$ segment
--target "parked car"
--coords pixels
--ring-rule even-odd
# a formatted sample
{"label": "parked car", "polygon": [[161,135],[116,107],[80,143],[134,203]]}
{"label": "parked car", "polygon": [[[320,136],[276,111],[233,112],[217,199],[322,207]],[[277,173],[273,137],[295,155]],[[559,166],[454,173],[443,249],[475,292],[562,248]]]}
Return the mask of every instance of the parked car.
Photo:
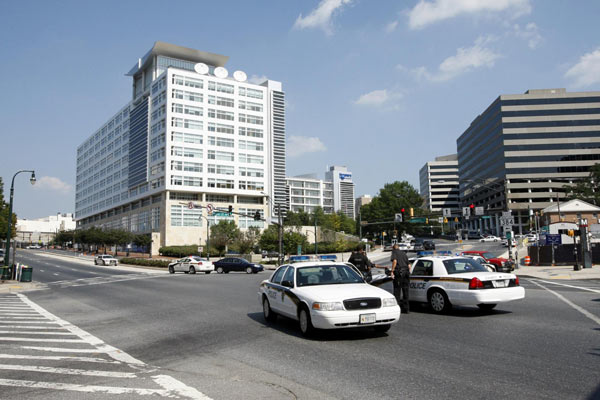
{"label": "parked car", "polygon": [[435,250],[435,244],[433,241],[429,240],[424,240],[423,243],[424,250]]}
{"label": "parked car", "polygon": [[411,243],[412,248],[411,251],[415,251],[416,252],[425,250],[424,245],[423,239],[417,239],[419,238],[412,240]]}
{"label": "parked car", "polygon": [[501,240],[499,237],[492,235],[488,235],[478,240],[481,242],[497,242]]}
{"label": "parked car", "polygon": [[41,246],[37,245],[30,245],[26,246],[26,249],[41,249]]}
{"label": "parked car", "polygon": [[111,265],[115,266],[118,265],[118,260],[112,256],[110,255],[104,254],[106,255],[99,255],[95,257],[94,261],[95,265]]}
{"label": "parked car", "polygon": [[463,251],[460,255],[477,255],[483,257],[486,261],[486,262],[491,264],[495,266],[498,272],[510,272],[514,270],[514,262],[508,259],[500,257],[494,257],[491,253],[484,251],[478,251],[472,250],[470,251]]}
{"label": "parked car", "polygon": [[481,234],[477,231],[468,231],[467,235],[467,239],[480,239],[482,237]]}
{"label": "parked car", "polygon": [[[515,239],[511,239],[511,247],[516,247],[517,245],[517,241]],[[504,238],[506,239],[503,239],[501,243],[502,243],[503,246],[508,247],[508,239]]]}
{"label": "parked car", "polygon": [[401,311],[394,297],[389,292],[366,283],[360,273],[348,264],[331,262],[304,262],[291,265],[284,265],[277,269],[268,280],[264,280],[260,285],[258,294],[266,321],[273,322],[281,315],[299,321],[300,332],[305,336],[310,336],[317,329],[370,328],[380,333],[387,332],[393,324],[399,321]]}
{"label": "parked car", "polygon": [[275,258],[279,257],[279,253],[276,251],[268,251],[264,250],[261,252],[262,258]]}
{"label": "parked car", "polygon": [[190,256],[178,260],[169,264],[168,267],[169,273],[181,272],[194,274],[197,272],[205,272],[205,274],[210,274],[214,270],[214,266],[212,262],[206,259],[202,258],[198,256]]}
{"label": "parked car", "polygon": [[227,257],[215,262],[214,263],[215,270],[220,274],[223,273],[228,273],[232,271],[237,271],[242,272],[244,271],[249,274],[252,273],[257,273],[264,270],[264,267],[260,264],[253,263],[241,258]]}

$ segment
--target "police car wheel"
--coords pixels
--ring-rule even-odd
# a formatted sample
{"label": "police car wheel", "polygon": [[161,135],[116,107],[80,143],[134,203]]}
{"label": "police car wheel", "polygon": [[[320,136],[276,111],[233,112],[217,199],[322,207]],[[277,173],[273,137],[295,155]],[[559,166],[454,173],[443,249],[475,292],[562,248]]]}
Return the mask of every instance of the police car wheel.
{"label": "police car wheel", "polygon": [[173,273],[175,272],[173,267],[171,266],[167,269],[169,269],[169,273],[171,274],[175,274]]}
{"label": "police car wheel", "polygon": [[477,306],[483,311],[490,311],[495,308],[497,304],[478,304]]}
{"label": "police car wheel", "polygon": [[450,306],[450,303],[447,296],[443,291],[439,290],[435,290],[429,293],[429,304],[431,309],[436,313],[443,313],[449,310]]}
{"label": "police car wheel", "polygon": [[189,270],[189,273],[194,274],[196,273],[196,271],[194,267],[192,265]]}
{"label": "police car wheel", "polygon": [[303,336],[307,337],[311,336],[314,332],[314,328],[311,321],[309,312],[306,307],[303,306],[300,310],[299,313],[299,323],[301,332]]}
{"label": "police car wheel", "polygon": [[274,313],[270,307],[270,305],[268,300],[264,295],[263,297],[263,314],[266,321],[270,322],[274,322],[277,318],[277,314]]}
{"label": "police car wheel", "polygon": [[391,324],[386,324],[384,325],[378,325],[374,327],[374,330],[378,333],[383,333],[387,332],[391,328]]}

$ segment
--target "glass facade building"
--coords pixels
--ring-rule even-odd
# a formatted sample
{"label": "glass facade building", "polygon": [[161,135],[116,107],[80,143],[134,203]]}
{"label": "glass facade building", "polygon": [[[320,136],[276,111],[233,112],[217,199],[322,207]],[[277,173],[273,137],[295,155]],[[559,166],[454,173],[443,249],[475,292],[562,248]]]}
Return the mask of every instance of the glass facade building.
{"label": "glass facade building", "polygon": [[458,163],[457,154],[436,157],[434,161],[429,161],[421,168],[419,176],[420,180],[420,194],[423,199],[425,208],[434,213],[441,213],[443,208],[450,208],[453,215],[458,215],[460,210],[459,186],[458,171]]}
{"label": "glass facade building", "polygon": [[516,225],[513,229],[521,232],[530,228],[529,214],[544,208],[565,197],[568,187],[578,180],[588,178],[590,166],[600,162],[600,92],[568,92],[564,89],[544,89],[540,90],[529,90],[523,94],[501,95],[481,114],[457,140],[461,200],[464,205],[473,204],[484,207],[489,218],[471,218],[468,228],[498,232],[498,217],[503,209],[512,211]]}

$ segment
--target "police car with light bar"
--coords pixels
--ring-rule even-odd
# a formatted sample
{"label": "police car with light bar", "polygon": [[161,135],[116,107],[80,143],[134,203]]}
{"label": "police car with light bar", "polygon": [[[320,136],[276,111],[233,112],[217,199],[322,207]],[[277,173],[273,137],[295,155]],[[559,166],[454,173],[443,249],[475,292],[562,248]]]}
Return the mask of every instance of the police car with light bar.
{"label": "police car with light bar", "polygon": [[453,305],[462,306],[477,306],[483,310],[491,310],[498,304],[525,298],[525,291],[516,275],[508,273],[489,272],[485,267],[473,259],[465,257],[441,257],[422,257],[415,260],[411,267],[409,295],[411,301],[427,303],[434,312],[441,313],[448,311]]}
{"label": "police car with light bar", "polygon": [[400,319],[400,309],[395,298],[391,293],[366,283],[360,273],[352,265],[333,261],[312,261],[284,265],[278,268],[269,279],[261,282],[258,295],[262,305],[265,321],[274,322],[279,314],[299,321],[301,333],[305,336],[309,336],[317,329],[366,328],[372,328],[378,332],[385,332]]}

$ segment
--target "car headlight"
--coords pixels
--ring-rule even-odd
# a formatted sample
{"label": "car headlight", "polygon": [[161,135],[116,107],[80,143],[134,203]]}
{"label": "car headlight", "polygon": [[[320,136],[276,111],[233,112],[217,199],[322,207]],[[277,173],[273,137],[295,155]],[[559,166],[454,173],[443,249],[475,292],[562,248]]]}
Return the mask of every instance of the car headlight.
{"label": "car headlight", "polygon": [[390,297],[392,298],[384,298],[382,302],[382,306],[385,307],[390,307],[398,305],[395,297]]}
{"label": "car headlight", "polygon": [[315,302],[311,305],[313,310],[326,311],[335,311],[344,310],[343,306],[341,302]]}

